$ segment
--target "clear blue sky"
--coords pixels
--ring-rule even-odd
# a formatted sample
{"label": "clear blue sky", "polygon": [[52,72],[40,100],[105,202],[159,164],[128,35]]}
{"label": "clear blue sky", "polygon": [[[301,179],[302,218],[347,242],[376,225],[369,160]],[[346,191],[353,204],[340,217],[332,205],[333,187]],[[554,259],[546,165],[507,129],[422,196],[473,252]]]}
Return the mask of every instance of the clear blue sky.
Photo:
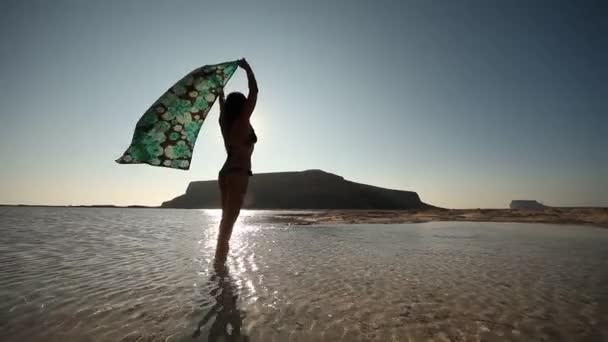
{"label": "clear blue sky", "polygon": [[[537,199],[551,205],[608,205],[608,93],[606,3],[602,1],[370,1],[108,1],[56,1],[4,0],[0,6],[0,116],[0,156],[0,203],[79,204],[155,204],[183,193],[189,181],[214,179],[225,158],[214,108],[200,133],[190,172],[140,165],[119,165],[114,162],[130,143],[135,123],[152,102],[179,78],[198,66],[246,57],[256,71],[261,91],[253,122],[260,139],[253,157],[254,173],[320,168],[355,181],[391,188],[417,191],[425,202],[446,207],[506,207],[511,199]],[[229,90],[247,88],[241,71],[229,84]]]}

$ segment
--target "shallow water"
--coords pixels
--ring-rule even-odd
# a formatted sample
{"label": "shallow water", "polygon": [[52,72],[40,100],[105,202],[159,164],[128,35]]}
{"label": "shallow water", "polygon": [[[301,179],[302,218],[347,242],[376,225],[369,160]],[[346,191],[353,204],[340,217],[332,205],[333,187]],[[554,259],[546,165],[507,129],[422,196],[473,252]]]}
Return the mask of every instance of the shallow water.
{"label": "shallow water", "polygon": [[290,226],[270,221],[271,212],[245,211],[233,235],[232,250],[226,268],[214,268],[212,257],[220,211],[136,209],[0,208],[0,340],[5,341],[289,341],[479,341],[608,341],[608,230],[590,227],[525,224],[447,222],[390,225]]}

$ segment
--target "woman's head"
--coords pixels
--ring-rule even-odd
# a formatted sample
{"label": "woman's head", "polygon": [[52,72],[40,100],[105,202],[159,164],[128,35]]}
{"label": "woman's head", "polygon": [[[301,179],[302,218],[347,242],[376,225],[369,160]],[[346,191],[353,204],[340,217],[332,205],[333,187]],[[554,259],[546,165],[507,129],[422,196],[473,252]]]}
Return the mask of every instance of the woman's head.
{"label": "woman's head", "polygon": [[[220,124],[222,135],[224,138],[225,144],[227,144],[227,138],[231,128],[234,123],[239,117],[243,112],[243,108],[247,100],[247,98],[242,93],[238,92],[233,92],[228,95],[224,103],[223,110],[220,117]],[[250,140],[253,144],[257,142],[257,137],[253,128],[249,123],[250,133]]]}
{"label": "woman's head", "polygon": [[239,116],[246,101],[246,96],[239,92],[231,92],[226,98],[224,105],[223,112],[221,113],[220,124],[223,136],[225,136],[230,129],[232,125]]}
{"label": "woman's head", "polygon": [[224,114],[226,119],[230,122],[234,120],[239,116],[246,101],[245,95],[239,92],[231,92],[227,97],[224,106]]}

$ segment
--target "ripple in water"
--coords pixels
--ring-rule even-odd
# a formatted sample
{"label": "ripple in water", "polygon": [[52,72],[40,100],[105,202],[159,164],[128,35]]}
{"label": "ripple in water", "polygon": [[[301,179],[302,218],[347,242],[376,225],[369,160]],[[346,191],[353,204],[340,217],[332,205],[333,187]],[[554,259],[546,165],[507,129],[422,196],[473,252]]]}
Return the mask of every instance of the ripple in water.
{"label": "ripple in water", "polygon": [[476,341],[480,340],[547,341],[608,341],[608,230],[586,227],[515,224],[447,222],[422,224],[325,226],[290,226],[269,223],[272,212],[245,211],[236,226],[227,265],[214,265],[213,257],[220,211],[208,210],[0,208],[0,270],[0,336],[3,341],[418,341]]}

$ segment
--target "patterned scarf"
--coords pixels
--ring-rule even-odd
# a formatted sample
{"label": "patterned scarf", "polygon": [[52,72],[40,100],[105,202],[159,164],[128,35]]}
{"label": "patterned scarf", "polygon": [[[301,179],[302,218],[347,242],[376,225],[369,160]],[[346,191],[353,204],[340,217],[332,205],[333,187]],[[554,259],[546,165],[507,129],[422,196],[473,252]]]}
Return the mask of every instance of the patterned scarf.
{"label": "patterned scarf", "polygon": [[162,95],[144,114],[137,123],[131,144],[126,151],[116,162],[122,164],[138,164],[143,163],[151,165],[188,170],[191,163],[192,154],[199,131],[209,111],[220,92],[236,70],[238,65],[237,60],[220,64],[204,66],[193,71],[179,81]]}

